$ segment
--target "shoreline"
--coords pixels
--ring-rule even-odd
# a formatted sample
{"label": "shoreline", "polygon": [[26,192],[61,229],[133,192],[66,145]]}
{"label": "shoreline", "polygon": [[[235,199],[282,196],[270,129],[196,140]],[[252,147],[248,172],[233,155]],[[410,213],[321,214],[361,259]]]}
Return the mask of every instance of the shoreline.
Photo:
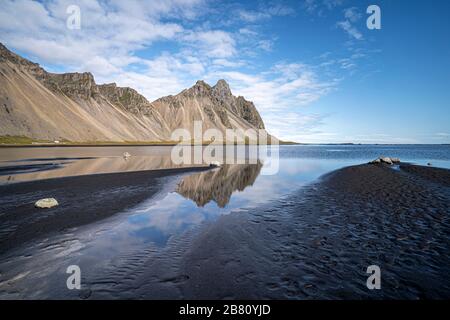
{"label": "shoreline", "polygon": [[[54,148],[59,147],[63,148],[66,147],[145,147],[154,146],[158,147],[171,146],[177,146],[179,143],[140,143],[132,144],[128,143],[120,144],[73,144],[52,144],[0,144],[0,148],[45,148],[50,147]],[[450,144],[438,144],[440,143],[433,144],[427,143],[429,144],[373,144],[341,143],[343,144],[338,143],[334,144],[335,143],[303,143],[283,142],[278,143],[273,146],[279,145],[280,146],[450,146]],[[229,144],[236,146],[270,146],[273,144]],[[197,146],[201,144],[181,144],[188,146]],[[208,143],[204,143],[200,146],[206,146],[211,145]],[[220,145],[227,146],[227,144],[217,144]]]}
{"label": "shoreline", "polygon": [[[15,145],[11,144],[0,144],[0,148],[45,148],[50,147],[54,148],[61,147],[59,148],[70,147],[143,147],[147,147],[151,146],[160,147],[167,146],[171,147],[180,145],[181,146],[208,146],[212,143],[193,144],[185,143],[179,144],[181,143],[139,143],[135,144],[129,143],[119,144],[121,143],[109,144],[104,143],[98,144],[52,144],[19,144]],[[218,144],[213,144],[211,145],[224,146],[272,146],[285,145],[287,146],[292,145],[302,145],[298,143],[280,143],[278,144],[247,144],[243,143],[241,144],[237,143],[231,144],[233,143],[228,144],[224,143]]]}
{"label": "shoreline", "polygon": [[[98,221],[130,208],[155,195],[162,190],[164,184],[170,177],[209,170],[209,166],[199,167],[180,168],[113,173],[105,173],[86,175],[54,178],[32,181],[24,181],[0,185],[0,251],[4,252],[36,238]],[[38,209],[33,206],[36,200],[53,197],[58,200],[59,206],[49,209]]]}
{"label": "shoreline", "polygon": [[[93,274],[91,281],[86,282],[84,291],[90,299],[250,299],[442,299],[450,297],[450,209],[450,170],[401,163],[397,169],[392,166],[367,164],[345,167],[325,174],[314,182],[270,203],[256,207],[239,209],[173,238],[164,250],[137,252],[115,264],[105,266],[97,271],[108,276],[108,281],[104,283]],[[4,252],[19,247],[27,242],[77,226],[86,225],[113,215],[157,194],[170,177],[189,172],[201,171],[209,168],[195,168],[132,173],[104,174],[18,183],[6,196],[4,191],[14,185],[0,187],[0,231],[7,231],[14,223],[19,226],[11,233],[0,232],[0,251]],[[36,195],[37,188],[48,191],[56,190],[68,198],[56,209],[58,214],[52,214],[53,209],[29,213],[31,203],[19,206]],[[370,265],[380,265],[382,277],[382,290],[368,290],[366,268]],[[59,293],[45,292],[51,298],[81,298],[65,291]]]}
{"label": "shoreline", "polygon": [[[450,170],[402,164],[400,171],[387,166],[366,164],[339,169],[327,174],[314,183],[268,205],[236,212],[220,217],[215,223],[205,226],[192,241],[178,263],[177,270],[170,273],[170,278],[174,281],[160,283],[161,275],[154,270],[165,270],[164,266],[148,267],[132,281],[123,281],[115,293],[105,296],[93,294],[94,298],[121,298],[126,291],[125,298],[140,297],[151,299],[364,299],[447,299],[450,295],[450,239],[450,212],[448,205],[450,198]],[[371,265],[377,265],[381,268],[382,290],[369,290],[366,286],[368,275],[365,270]],[[435,180],[435,175],[439,175],[445,180]]]}

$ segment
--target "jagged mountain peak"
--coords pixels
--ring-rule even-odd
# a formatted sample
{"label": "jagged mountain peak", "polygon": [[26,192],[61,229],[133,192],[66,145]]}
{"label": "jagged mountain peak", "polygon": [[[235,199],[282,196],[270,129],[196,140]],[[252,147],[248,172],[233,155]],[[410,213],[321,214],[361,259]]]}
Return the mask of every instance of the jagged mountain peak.
{"label": "jagged mountain peak", "polygon": [[211,86],[204,81],[202,80],[198,80],[195,84],[195,85],[190,88],[183,91],[182,93],[186,94],[190,96],[202,96],[210,94],[211,90]]}
{"label": "jagged mountain peak", "polygon": [[216,88],[217,90],[228,91],[231,93],[231,91],[229,85],[226,80],[222,79],[219,79],[216,84],[213,88]]}
{"label": "jagged mountain peak", "polygon": [[42,77],[46,73],[44,69],[40,67],[39,63],[35,63],[26,59],[11,51],[2,43],[0,41],[0,62],[4,61],[8,61],[20,69],[24,69],[30,72],[37,77]]}
{"label": "jagged mountain peak", "polygon": [[[199,120],[211,122],[209,127],[213,127],[212,123],[224,128],[232,128],[234,127],[264,129],[264,124],[260,116],[253,103],[244,99],[243,97],[234,97],[228,84],[225,79],[221,79],[212,87],[203,80],[199,80],[191,87],[174,96],[169,96],[158,99],[153,104],[164,114],[175,119],[181,119],[186,116],[186,110],[189,109],[191,114],[190,117],[192,121]],[[187,126],[188,124],[182,120],[178,120],[177,126]],[[198,114],[199,110],[204,114]]]}
{"label": "jagged mountain peak", "polygon": [[227,82],[222,78],[213,86],[200,79],[193,86],[176,95],[163,97],[150,103],[145,97],[130,87],[119,87],[116,83],[96,84],[93,74],[89,72],[76,72],[59,74],[47,72],[38,65],[12,52],[0,43],[0,107],[0,135],[17,135],[40,139],[53,140],[90,141],[94,140],[107,141],[168,141],[174,129],[185,128],[191,131],[194,121],[203,121],[205,129],[214,128],[224,132],[229,128],[236,129],[265,128],[261,118],[253,104],[242,97],[234,97]]}
{"label": "jagged mountain peak", "polygon": [[210,88],[210,85],[208,84],[203,80],[198,80],[194,86],[199,86],[203,87]]}
{"label": "jagged mountain peak", "polygon": [[233,96],[230,88],[228,84],[224,79],[221,79],[213,86],[210,85],[203,80],[198,80],[191,88],[187,89],[181,92],[190,95],[198,95],[202,96],[207,95],[211,95],[215,96],[220,99],[228,99]]}

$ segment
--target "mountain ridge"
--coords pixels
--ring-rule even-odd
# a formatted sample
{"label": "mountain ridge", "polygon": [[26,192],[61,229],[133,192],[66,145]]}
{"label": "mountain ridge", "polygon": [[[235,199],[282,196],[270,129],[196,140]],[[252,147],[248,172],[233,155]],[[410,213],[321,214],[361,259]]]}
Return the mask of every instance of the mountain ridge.
{"label": "mountain ridge", "polygon": [[0,43],[0,136],[22,136],[35,139],[76,141],[77,142],[113,141],[118,142],[148,141],[161,142],[171,140],[171,133],[178,128],[184,128],[192,133],[194,121],[203,121],[203,129],[217,129],[223,133],[228,129],[237,129],[243,131],[250,129],[265,129],[264,123],[253,103],[240,96],[234,96],[227,82],[221,78],[213,87],[202,80],[177,94],[163,97],[151,102],[132,87],[120,87],[115,83],[97,84],[91,72],[77,72],[57,74],[48,72],[38,64],[28,60],[12,52]]}

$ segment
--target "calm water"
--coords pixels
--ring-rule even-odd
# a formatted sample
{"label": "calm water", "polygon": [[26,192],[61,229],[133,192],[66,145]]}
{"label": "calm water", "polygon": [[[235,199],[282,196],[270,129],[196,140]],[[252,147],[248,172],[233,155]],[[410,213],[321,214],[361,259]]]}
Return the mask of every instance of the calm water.
{"label": "calm water", "polygon": [[[367,162],[381,155],[397,157],[404,161],[425,165],[430,162],[433,166],[450,168],[450,146],[417,145],[413,146],[281,146],[279,150],[279,171],[273,175],[264,175],[264,164],[228,165],[202,173],[186,174],[168,178],[164,188],[155,196],[124,212],[120,212],[110,218],[32,243],[0,255],[0,298],[26,297],[30,298],[55,297],[76,297],[76,293],[65,289],[65,269],[72,264],[79,265],[83,271],[85,285],[95,292],[111,292],[124,275],[112,276],[104,281],[105,273],[110,274],[119,266],[127,265],[127,272],[132,273],[134,264],[151,259],[172,259],[175,263],[189,247],[189,243],[203,225],[215,222],[219,216],[246,210],[288,195],[330,171],[346,166]],[[4,183],[106,172],[133,171],[177,167],[170,162],[170,147],[91,147],[87,148],[26,148],[0,149],[0,182]],[[126,160],[121,156],[126,151],[133,155]]]}

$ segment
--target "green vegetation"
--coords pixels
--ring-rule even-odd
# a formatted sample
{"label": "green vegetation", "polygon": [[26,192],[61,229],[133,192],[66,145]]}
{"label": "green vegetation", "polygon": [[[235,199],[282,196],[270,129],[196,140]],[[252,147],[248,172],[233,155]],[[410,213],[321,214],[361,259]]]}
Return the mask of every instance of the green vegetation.
{"label": "green vegetation", "polygon": [[128,105],[130,103],[131,99],[131,93],[128,91],[126,91],[123,95],[119,97],[119,99],[120,103],[124,105]]}
{"label": "green vegetation", "polygon": [[48,143],[52,143],[51,141],[43,140],[38,140],[23,136],[11,136],[8,135],[4,136],[0,136],[0,145],[21,145],[34,144],[34,143],[38,144],[43,143],[41,144]]}
{"label": "green vegetation", "polygon": [[290,141],[284,141],[280,140],[279,143],[281,145],[298,145],[301,143]]}
{"label": "green vegetation", "polygon": [[[11,136],[7,135],[5,136],[0,136],[0,145],[6,145],[10,146],[19,145],[49,145],[56,146],[60,145],[69,146],[110,146],[143,145],[154,146],[175,145],[181,143],[188,145],[193,145],[197,144],[194,140],[182,142],[180,141],[126,141],[122,142],[110,141],[89,141],[79,142],[75,141],[61,140],[57,144],[55,141],[35,139],[23,136]],[[210,140],[208,141],[203,141],[200,145],[219,144],[226,144],[226,142]],[[234,140],[234,145],[244,144],[245,145],[252,145],[258,143],[249,141],[247,136],[243,143],[238,143]],[[279,145],[296,144],[295,142],[279,141]],[[268,144],[271,144],[270,138]]]}

